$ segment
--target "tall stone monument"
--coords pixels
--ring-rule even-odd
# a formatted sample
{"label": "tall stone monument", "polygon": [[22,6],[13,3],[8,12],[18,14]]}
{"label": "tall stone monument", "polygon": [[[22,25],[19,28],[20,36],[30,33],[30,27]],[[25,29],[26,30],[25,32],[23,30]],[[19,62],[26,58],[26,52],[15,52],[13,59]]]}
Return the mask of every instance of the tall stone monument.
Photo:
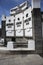
{"label": "tall stone monument", "polygon": [[33,31],[33,38],[35,41],[35,53],[42,55],[42,28],[41,15],[40,4],[40,0],[32,0],[32,19]]}

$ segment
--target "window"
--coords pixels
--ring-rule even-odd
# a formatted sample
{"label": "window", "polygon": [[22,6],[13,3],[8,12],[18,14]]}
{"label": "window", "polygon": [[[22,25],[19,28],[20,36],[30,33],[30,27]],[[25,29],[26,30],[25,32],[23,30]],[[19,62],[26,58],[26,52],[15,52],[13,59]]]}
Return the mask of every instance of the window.
{"label": "window", "polygon": [[27,19],[24,21],[26,24],[27,26],[29,24],[29,20]]}
{"label": "window", "polygon": [[20,20],[20,18],[17,19]]}
{"label": "window", "polygon": [[10,24],[6,24],[6,26],[11,25],[12,27],[13,24],[14,23]]}
{"label": "window", "polygon": [[13,26],[9,25],[8,24],[8,28],[11,28]]}
{"label": "window", "polygon": [[17,25],[17,27],[20,27],[22,25]]}
{"label": "window", "polygon": [[27,18],[24,22],[26,23],[30,21],[28,20]]}
{"label": "window", "polygon": [[28,13],[27,12],[26,17],[28,17]]}
{"label": "window", "polygon": [[28,22],[25,24],[28,25],[30,23]]}
{"label": "window", "polygon": [[25,23],[28,22],[28,18],[27,20],[26,18]]}
{"label": "window", "polygon": [[16,23],[17,27],[20,27],[22,22],[18,22]]}
{"label": "window", "polygon": [[8,21],[11,22],[11,20]]}
{"label": "window", "polygon": [[31,21],[31,18],[29,18],[29,21]]}
{"label": "window", "polygon": [[17,22],[16,25],[19,24],[21,24],[21,22]]}

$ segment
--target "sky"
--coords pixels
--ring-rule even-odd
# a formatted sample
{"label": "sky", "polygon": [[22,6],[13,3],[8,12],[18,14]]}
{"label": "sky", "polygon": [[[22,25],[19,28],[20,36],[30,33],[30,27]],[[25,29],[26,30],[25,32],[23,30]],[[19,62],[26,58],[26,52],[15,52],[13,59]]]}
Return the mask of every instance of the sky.
{"label": "sky", "polygon": [[[4,13],[7,17],[10,13],[10,9],[26,1],[29,1],[31,4],[31,0],[0,0],[0,22],[1,20],[2,13],[3,15]],[[41,9],[43,12],[43,0],[41,0]],[[0,23],[1,25],[1,22]]]}

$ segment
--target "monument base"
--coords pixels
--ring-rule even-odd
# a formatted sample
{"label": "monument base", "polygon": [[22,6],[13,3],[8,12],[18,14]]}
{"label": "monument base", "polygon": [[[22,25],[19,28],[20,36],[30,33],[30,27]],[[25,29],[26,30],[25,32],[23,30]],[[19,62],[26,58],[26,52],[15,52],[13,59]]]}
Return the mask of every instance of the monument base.
{"label": "monument base", "polygon": [[7,48],[9,49],[13,49],[13,42],[11,41],[10,40],[7,44]]}

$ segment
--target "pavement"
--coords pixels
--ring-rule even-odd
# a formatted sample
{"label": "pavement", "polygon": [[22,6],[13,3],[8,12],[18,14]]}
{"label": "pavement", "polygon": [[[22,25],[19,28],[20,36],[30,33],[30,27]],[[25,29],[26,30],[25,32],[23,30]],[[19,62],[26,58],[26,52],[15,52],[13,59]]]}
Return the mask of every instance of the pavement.
{"label": "pavement", "polygon": [[0,55],[0,65],[43,65],[43,58],[36,54],[32,54],[24,55],[26,54],[22,55],[24,54],[14,55],[2,55],[4,54]]}

